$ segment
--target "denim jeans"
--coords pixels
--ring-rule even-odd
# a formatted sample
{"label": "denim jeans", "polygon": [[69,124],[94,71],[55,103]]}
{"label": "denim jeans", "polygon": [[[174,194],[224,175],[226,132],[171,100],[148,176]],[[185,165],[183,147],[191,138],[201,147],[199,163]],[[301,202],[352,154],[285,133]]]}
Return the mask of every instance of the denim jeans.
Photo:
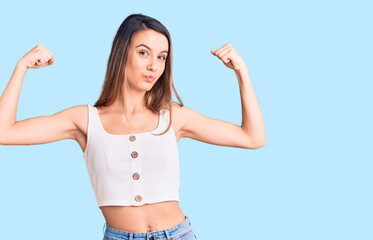
{"label": "denim jeans", "polygon": [[185,220],[179,224],[168,229],[157,231],[152,232],[140,233],[129,232],[113,228],[104,223],[104,229],[106,225],[106,228],[104,231],[104,236],[103,240],[197,240],[196,236],[192,230],[191,223],[189,217],[185,215]]}

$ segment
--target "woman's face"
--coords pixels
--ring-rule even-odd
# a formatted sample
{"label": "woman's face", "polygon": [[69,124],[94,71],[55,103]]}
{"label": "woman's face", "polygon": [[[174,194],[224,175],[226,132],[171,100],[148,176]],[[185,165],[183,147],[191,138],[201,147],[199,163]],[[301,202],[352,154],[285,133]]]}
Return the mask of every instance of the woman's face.
{"label": "woman's face", "polygon": [[[166,65],[166,59],[168,55],[168,39],[162,34],[153,30],[148,29],[146,30],[141,30],[135,33],[132,39],[129,49],[128,61],[126,66],[127,70],[126,75],[129,87],[130,87],[139,91],[149,91],[163,73]],[[146,76],[153,76],[153,79],[146,78]]]}

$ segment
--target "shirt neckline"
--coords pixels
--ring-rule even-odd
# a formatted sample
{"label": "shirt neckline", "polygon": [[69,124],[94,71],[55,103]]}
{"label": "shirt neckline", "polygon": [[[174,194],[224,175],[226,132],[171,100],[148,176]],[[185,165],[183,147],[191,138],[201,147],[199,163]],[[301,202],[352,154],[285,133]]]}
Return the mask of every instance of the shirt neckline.
{"label": "shirt neckline", "polygon": [[160,128],[161,120],[161,111],[160,111],[158,119],[158,124],[155,130],[140,133],[122,134],[112,134],[106,131],[103,126],[98,112],[97,107],[94,107],[96,114],[99,125],[103,133],[110,136],[121,137],[123,137],[133,135],[137,135],[150,134],[156,131]]}

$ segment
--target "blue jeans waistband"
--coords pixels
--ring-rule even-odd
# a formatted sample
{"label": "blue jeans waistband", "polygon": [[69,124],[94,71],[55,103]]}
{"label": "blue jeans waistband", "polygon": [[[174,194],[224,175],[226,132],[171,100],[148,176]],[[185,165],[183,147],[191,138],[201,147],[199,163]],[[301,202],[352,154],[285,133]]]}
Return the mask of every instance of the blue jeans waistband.
{"label": "blue jeans waistband", "polygon": [[111,227],[105,223],[104,226],[104,236],[107,236],[108,238],[125,239],[131,240],[135,238],[139,240],[142,239],[146,240],[169,239],[172,237],[175,238],[180,235],[181,235],[187,231],[191,231],[191,224],[190,220],[188,216],[185,216],[185,220],[179,224],[168,229],[158,231],[143,233],[139,233],[129,232],[117,229]]}

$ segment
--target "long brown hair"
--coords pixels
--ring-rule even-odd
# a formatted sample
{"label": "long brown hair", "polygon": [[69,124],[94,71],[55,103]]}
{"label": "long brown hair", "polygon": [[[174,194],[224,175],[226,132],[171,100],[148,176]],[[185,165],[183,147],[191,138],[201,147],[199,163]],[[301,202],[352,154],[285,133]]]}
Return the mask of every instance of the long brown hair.
{"label": "long brown hair", "polygon": [[180,103],[176,103],[182,107],[183,103],[176,91],[172,79],[172,47],[170,34],[164,25],[157,20],[148,16],[141,14],[131,14],[123,21],[119,28],[113,41],[110,55],[108,61],[105,79],[100,96],[94,105],[94,107],[111,105],[117,98],[123,94],[121,89],[125,78],[125,67],[127,62],[130,43],[134,34],[140,30],[152,29],[164,35],[168,39],[169,51],[164,72],[151,89],[145,93],[145,101],[146,107],[154,113],[158,114],[163,109],[168,109],[170,114],[170,122],[167,128],[164,132],[154,135],[162,135],[168,131],[172,124],[172,89],[173,89],[177,98]]}

